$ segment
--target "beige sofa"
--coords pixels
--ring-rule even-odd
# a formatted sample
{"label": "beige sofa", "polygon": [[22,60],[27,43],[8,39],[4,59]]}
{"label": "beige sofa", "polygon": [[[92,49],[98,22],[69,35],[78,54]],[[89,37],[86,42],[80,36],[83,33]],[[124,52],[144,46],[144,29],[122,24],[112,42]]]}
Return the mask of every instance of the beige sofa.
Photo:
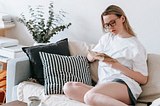
{"label": "beige sofa", "polygon": [[[8,87],[7,88],[7,102],[9,102],[17,99],[22,101],[27,102],[29,96],[34,95],[40,96],[42,100],[41,105],[46,106],[87,106],[86,104],[80,103],[80,102],[68,99],[65,95],[44,95],[44,88],[42,85],[35,83],[26,81],[31,76],[30,72],[30,68],[29,61],[27,57],[25,57],[23,58],[14,59],[8,62],[8,66],[7,75],[8,78],[7,83]],[[160,55],[156,54],[148,54],[148,60],[147,60],[149,75],[148,83],[145,85],[141,85],[143,91],[139,98],[138,99],[136,106],[147,106],[147,103],[150,102],[154,101],[151,106],[160,106],[160,100],[157,98],[160,98],[160,80],[159,82],[160,74]],[[92,48],[96,45],[80,41],[73,40],[69,40],[69,44],[68,44],[71,56],[72,55],[82,55],[86,56],[87,54],[87,50]],[[92,79],[96,82],[98,81],[97,69],[98,67],[98,62],[93,62],[95,63],[90,63],[90,70]]]}

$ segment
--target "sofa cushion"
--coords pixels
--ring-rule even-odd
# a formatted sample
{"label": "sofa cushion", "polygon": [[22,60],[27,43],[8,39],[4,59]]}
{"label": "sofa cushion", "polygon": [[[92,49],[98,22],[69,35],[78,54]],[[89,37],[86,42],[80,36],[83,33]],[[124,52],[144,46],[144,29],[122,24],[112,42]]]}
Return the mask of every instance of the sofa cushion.
{"label": "sofa cushion", "polygon": [[[95,45],[96,44],[91,44],[81,41],[70,39],[69,40],[68,45],[71,57],[72,56],[78,55],[87,56],[88,52],[87,53],[88,49],[93,49]],[[94,61],[96,62],[89,63],[90,69],[91,77],[93,80],[93,81],[97,82],[98,80],[98,61]]]}
{"label": "sofa cushion", "polygon": [[148,71],[149,75],[148,77],[148,81],[146,85],[142,85],[141,88],[142,86],[142,92],[139,98],[138,99],[139,102],[151,102],[156,99],[160,97],[160,55],[156,54],[148,54],[147,65],[148,63]]}
{"label": "sofa cushion", "polygon": [[54,54],[47,53],[43,52],[38,52],[40,53],[40,57],[42,61],[44,74],[45,82],[45,94],[63,94],[63,85],[67,82],[73,81],[77,82],[81,82],[88,85],[91,85],[91,78],[90,74],[88,61],[86,57],[87,56],[66,56]]}
{"label": "sofa cushion", "polygon": [[[145,103],[136,103],[136,105],[134,106],[149,106]],[[129,105],[132,106],[134,105]]]}
{"label": "sofa cushion", "polygon": [[41,45],[29,47],[23,47],[22,50],[26,53],[29,58],[31,64],[31,68],[33,76],[35,77],[40,84],[44,85],[44,81],[43,68],[39,55],[39,51],[51,53],[65,55],[69,56],[70,55],[68,47],[68,40],[67,38],[62,40],[61,40],[55,43],[52,43],[48,45]]}

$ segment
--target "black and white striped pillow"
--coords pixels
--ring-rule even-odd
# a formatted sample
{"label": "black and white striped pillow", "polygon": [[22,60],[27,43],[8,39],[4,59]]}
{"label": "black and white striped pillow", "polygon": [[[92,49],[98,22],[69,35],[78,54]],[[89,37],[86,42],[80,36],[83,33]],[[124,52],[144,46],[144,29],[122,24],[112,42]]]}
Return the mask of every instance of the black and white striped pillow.
{"label": "black and white striped pillow", "polygon": [[71,81],[80,82],[85,83],[83,84],[91,85],[91,78],[89,69],[89,65],[86,56],[66,56],[54,54],[47,53],[43,52],[39,52],[40,56],[43,66],[44,77],[45,83],[44,85],[45,89],[45,93],[46,95],[51,94],[62,94],[64,93],[62,89],[64,84],[67,82]]}

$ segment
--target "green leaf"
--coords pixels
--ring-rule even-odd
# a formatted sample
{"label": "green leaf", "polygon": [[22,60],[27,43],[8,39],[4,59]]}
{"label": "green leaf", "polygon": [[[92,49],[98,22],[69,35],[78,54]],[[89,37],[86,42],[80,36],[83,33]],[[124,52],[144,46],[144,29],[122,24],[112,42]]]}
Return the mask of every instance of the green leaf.
{"label": "green leaf", "polygon": [[66,12],[62,10],[60,10],[58,14],[55,13],[53,9],[54,9],[54,3],[55,2],[51,1],[49,7],[48,15],[49,14],[48,20],[46,20],[47,22],[45,23],[45,18],[43,17],[44,13],[44,6],[42,5],[37,5],[35,9],[35,11],[30,5],[28,6],[29,12],[30,14],[32,19],[29,19],[27,22],[27,19],[26,19],[24,14],[23,13],[19,14],[22,16],[20,17],[16,17],[16,21],[21,23],[25,25],[27,28],[30,34],[32,34],[34,40],[38,42],[45,43],[49,42],[50,38],[57,34],[70,26],[71,26],[71,23],[65,24],[64,25],[63,18],[65,18]]}

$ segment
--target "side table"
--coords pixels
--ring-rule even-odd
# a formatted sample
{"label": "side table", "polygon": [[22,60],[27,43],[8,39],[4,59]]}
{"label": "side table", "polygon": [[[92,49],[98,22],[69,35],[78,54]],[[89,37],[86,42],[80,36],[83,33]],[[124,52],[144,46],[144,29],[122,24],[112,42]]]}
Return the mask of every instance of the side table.
{"label": "side table", "polygon": [[1,62],[1,57],[0,60],[0,70],[7,70],[7,63],[3,62]]}
{"label": "side table", "polygon": [[[1,37],[5,37],[5,32],[6,30],[10,30],[15,27],[14,26],[11,26],[11,27],[4,27],[4,28],[0,27],[0,35]],[[7,63],[2,61],[1,60],[3,56],[2,57],[0,56],[0,70],[6,70],[7,67]],[[4,69],[1,69],[1,67]],[[3,66],[3,67],[2,67]]]}
{"label": "side table", "polygon": [[13,101],[2,105],[0,106],[27,106],[27,103],[21,101],[15,100],[17,101]]}
{"label": "side table", "polygon": [[11,30],[14,26],[10,27],[6,27],[4,28],[0,27],[0,36],[6,37],[5,36],[5,30]]}

